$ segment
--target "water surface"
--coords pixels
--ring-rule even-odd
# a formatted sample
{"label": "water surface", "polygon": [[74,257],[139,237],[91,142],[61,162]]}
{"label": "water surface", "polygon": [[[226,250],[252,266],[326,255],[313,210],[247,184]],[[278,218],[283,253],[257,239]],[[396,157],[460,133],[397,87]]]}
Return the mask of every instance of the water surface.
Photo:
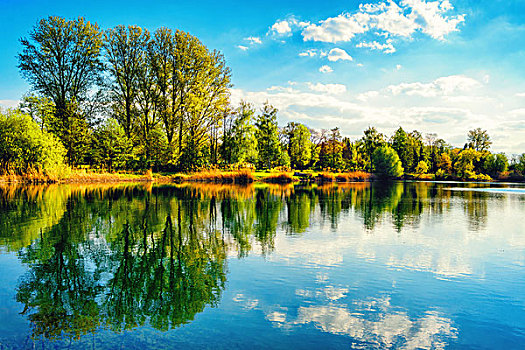
{"label": "water surface", "polygon": [[72,185],[0,187],[0,349],[39,348],[103,349],[212,348],[449,349],[525,349],[525,188],[516,185],[412,183],[366,184],[362,183],[324,186],[284,186],[255,185],[244,187],[209,185]]}

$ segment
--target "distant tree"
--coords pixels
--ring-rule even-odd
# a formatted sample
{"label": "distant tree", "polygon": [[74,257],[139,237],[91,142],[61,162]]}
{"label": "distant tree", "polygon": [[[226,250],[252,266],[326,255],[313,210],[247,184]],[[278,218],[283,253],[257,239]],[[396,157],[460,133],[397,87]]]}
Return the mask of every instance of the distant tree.
{"label": "distant tree", "polygon": [[223,129],[222,142],[220,150],[222,159],[228,164],[240,163],[245,162],[255,163],[257,159],[257,139],[255,135],[256,129],[252,124],[255,112],[255,110],[252,105],[242,100],[240,104],[232,113],[229,113],[223,122]]}
{"label": "distant tree", "polygon": [[330,132],[326,141],[322,143],[319,158],[319,162],[322,168],[329,168],[335,170],[342,169],[346,166],[343,160],[343,145],[341,141],[341,137],[340,133],[339,128],[332,128]]}
{"label": "distant tree", "polygon": [[368,159],[368,170],[371,170],[372,162],[370,161],[372,156],[377,148],[382,147],[385,143],[385,138],[383,134],[378,132],[375,127],[370,127],[364,131],[364,135],[362,139],[364,146],[365,153],[364,154]]}
{"label": "distant tree", "polygon": [[111,172],[116,169],[121,169],[126,167],[126,163],[131,153],[131,142],[128,138],[123,127],[114,119],[109,119],[102,125],[95,130],[93,137],[93,142],[91,146],[93,154],[93,158],[97,164]]}
{"label": "distant tree", "polygon": [[419,174],[425,174],[427,173],[429,168],[428,163],[424,161],[420,161],[417,166],[416,169],[416,173]]}
{"label": "distant tree", "polygon": [[258,154],[258,168],[263,168],[268,169],[280,165],[281,152],[281,148],[279,140],[279,131],[277,123],[277,109],[269,104],[265,103],[260,114],[258,116],[255,123],[256,129],[257,146]]}
{"label": "distant tree", "polygon": [[469,131],[468,136],[468,146],[479,152],[481,152],[489,149],[492,143],[488,134],[486,130],[483,130],[480,128]]}
{"label": "distant tree", "polygon": [[311,135],[307,127],[299,123],[291,122],[286,126],[286,132],[288,140],[288,144],[287,146],[290,159],[291,167],[295,169],[305,169],[309,164],[311,160],[312,146],[310,139]]}
{"label": "distant tree", "polygon": [[379,175],[385,177],[399,177],[403,175],[404,171],[399,158],[395,150],[390,147],[385,145],[380,147],[375,150],[372,156],[372,161],[375,172]]}
{"label": "distant tree", "polygon": [[452,172],[452,161],[450,157],[447,153],[442,153],[439,158],[437,165],[438,169],[440,169],[446,174],[451,174]]}

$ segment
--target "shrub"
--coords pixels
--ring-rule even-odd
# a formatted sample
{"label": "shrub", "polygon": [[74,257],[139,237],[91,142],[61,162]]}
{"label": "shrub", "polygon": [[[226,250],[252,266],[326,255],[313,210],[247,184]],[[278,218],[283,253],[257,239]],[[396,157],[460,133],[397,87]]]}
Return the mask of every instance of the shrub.
{"label": "shrub", "polygon": [[383,146],[376,149],[372,155],[372,162],[374,167],[377,174],[383,177],[399,177],[403,175],[404,171],[399,158],[395,150],[388,146]]}
{"label": "shrub", "polygon": [[40,176],[47,177],[47,179],[55,180],[68,175],[69,169],[65,164],[64,159],[66,151],[63,145],[52,135],[40,129],[38,125],[28,115],[22,114],[20,111],[9,110],[0,112],[0,172],[5,174],[12,173],[19,175],[30,175],[31,178],[37,178]]}

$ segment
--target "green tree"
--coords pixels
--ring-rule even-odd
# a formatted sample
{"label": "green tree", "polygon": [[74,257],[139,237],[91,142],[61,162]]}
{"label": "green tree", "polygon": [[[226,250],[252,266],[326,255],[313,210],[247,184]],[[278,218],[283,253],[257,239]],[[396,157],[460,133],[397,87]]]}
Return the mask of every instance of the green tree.
{"label": "green tree", "polygon": [[468,146],[479,152],[481,152],[489,149],[492,143],[488,134],[486,130],[482,130],[481,128],[477,128],[469,131],[468,136]]}
{"label": "green tree", "polygon": [[381,132],[380,134],[375,127],[370,127],[364,131],[364,135],[362,139],[363,144],[365,153],[364,151],[363,155],[367,158],[368,169],[366,169],[370,171],[372,166],[372,156],[377,148],[382,147],[385,143],[384,136]]}
{"label": "green tree", "polygon": [[8,110],[0,113],[0,172],[5,173],[14,173],[24,175],[36,171],[52,178],[59,178],[66,175],[66,167],[64,163],[64,157],[66,152],[63,146],[53,135],[41,130],[37,124],[29,116],[17,111]]}
{"label": "green tree", "polygon": [[310,139],[311,135],[307,127],[298,123],[290,122],[285,129],[288,141],[287,148],[290,159],[291,167],[295,169],[305,169],[310,163],[311,159],[312,147]]}
{"label": "green tree", "polygon": [[420,161],[417,166],[416,169],[416,173],[419,174],[426,174],[428,171],[429,167],[427,162],[425,161]]}
{"label": "green tree", "polygon": [[90,94],[93,87],[100,83],[103,66],[100,59],[100,50],[102,46],[102,35],[97,25],[80,18],[76,20],[65,20],[64,18],[51,16],[45,19],[40,20],[30,33],[28,38],[21,38],[23,49],[19,56],[19,68],[22,74],[39,94],[52,100],[55,108],[56,122],[49,130],[60,138],[68,150],[68,160],[72,165],[83,158],[82,149],[74,140],[85,138],[84,125],[88,124],[88,119],[92,114],[93,103],[90,99]]}
{"label": "green tree", "polygon": [[279,139],[279,129],[277,123],[277,109],[266,102],[257,118],[255,123],[256,129],[257,146],[258,154],[258,168],[269,169],[279,165],[281,154],[281,147]]}
{"label": "green tree", "polygon": [[252,105],[242,100],[240,104],[232,113],[227,114],[223,124],[223,128],[222,143],[220,149],[222,159],[228,164],[232,164],[246,162],[255,163],[257,160],[257,139],[255,135],[257,129],[251,124],[255,114],[255,110]]}
{"label": "green tree", "polygon": [[123,127],[114,119],[109,119],[101,126],[96,129],[93,136],[92,151],[95,163],[111,172],[116,169],[122,169],[126,167],[126,164],[131,153],[131,143],[127,136]]}
{"label": "green tree", "polygon": [[104,39],[105,57],[109,63],[108,68],[112,81],[111,87],[112,107],[114,116],[123,127],[127,137],[131,139],[133,130],[137,125],[136,121],[138,112],[136,107],[140,88],[140,82],[141,74],[148,62],[145,58],[150,38],[149,32],[137,26],[127,26],[119,25],[114,28],[110,29],[105,32]]}
{"label": "green tree", "polygon": [[399,157],[395,151],[395,150],[388,146],[381,146],[375,150],[372,156],[372,161],[375,172],[376,173],[383,177],[399,177],[403,175],[404,170],[401,164]]}

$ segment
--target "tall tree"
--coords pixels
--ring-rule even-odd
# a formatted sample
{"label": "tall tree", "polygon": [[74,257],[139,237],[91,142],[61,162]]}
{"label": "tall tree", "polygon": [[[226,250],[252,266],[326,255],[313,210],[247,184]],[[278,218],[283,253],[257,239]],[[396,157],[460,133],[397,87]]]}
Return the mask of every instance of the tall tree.
{"label": "tall tree", "polygon": [[19,56],[19,68],[22,74],[30,83],[35,91],[52,100],[55,106],[55,112],[57,123],[51,131],[61,138],[68,151],[68,159],[71,164],[81,161],[83,149],[78,144],[78,140],[86,137],[87,120],[84,111],[90,108],[89,99],[90,89],[100,82],[101,72],[103,68],[100,58],[100,50],[102,46],[102,35],[97,25],[83,19],[71,20],[53,16],[40,20],[30,33],[28,38],[21,38],[23,49]]}
{"label": "tall tree", "polygon": [[468,146],[479,152],[481,152],[489,149],[492,143],[488,134],[486,130],[482,130],[481,128],[477,128],[469,131],[468,136]]}
{"label": "tall tree", "polygon": [[311,135],[307,127],[302,124],[290,122],[285,129],[287,136],[288,142],[287,146],[291,164],[291,167],[297,169],[305,169],[309,164],[311,160],[312,146],[310,139]]}
{"label": "tall tree", "polygon": [[258,143],[257,145],[258,153],[258,167],[268,169],[279,165],[281,149],[279,138],[279,131],[277,123],[277,109],[268,103],[265,103],[260,114],[258,116],[255,124],[256,128],[256,135]]}
{"label": "tall tree", "polygon": [[144,58],[150,38],[149,32],[137,26],[124,26],[120,25],[112,29],[106,30],[104,38],[105,56],[109,63],[108,68],[112,78],[111,91],[113,106],[113,113],[123,128],[128,138],[132,137],[132,129],[137,125],[136,120],[138,112],[136,108],[137,97],[140,87],[139,83],[141,71],[147,62]]}

